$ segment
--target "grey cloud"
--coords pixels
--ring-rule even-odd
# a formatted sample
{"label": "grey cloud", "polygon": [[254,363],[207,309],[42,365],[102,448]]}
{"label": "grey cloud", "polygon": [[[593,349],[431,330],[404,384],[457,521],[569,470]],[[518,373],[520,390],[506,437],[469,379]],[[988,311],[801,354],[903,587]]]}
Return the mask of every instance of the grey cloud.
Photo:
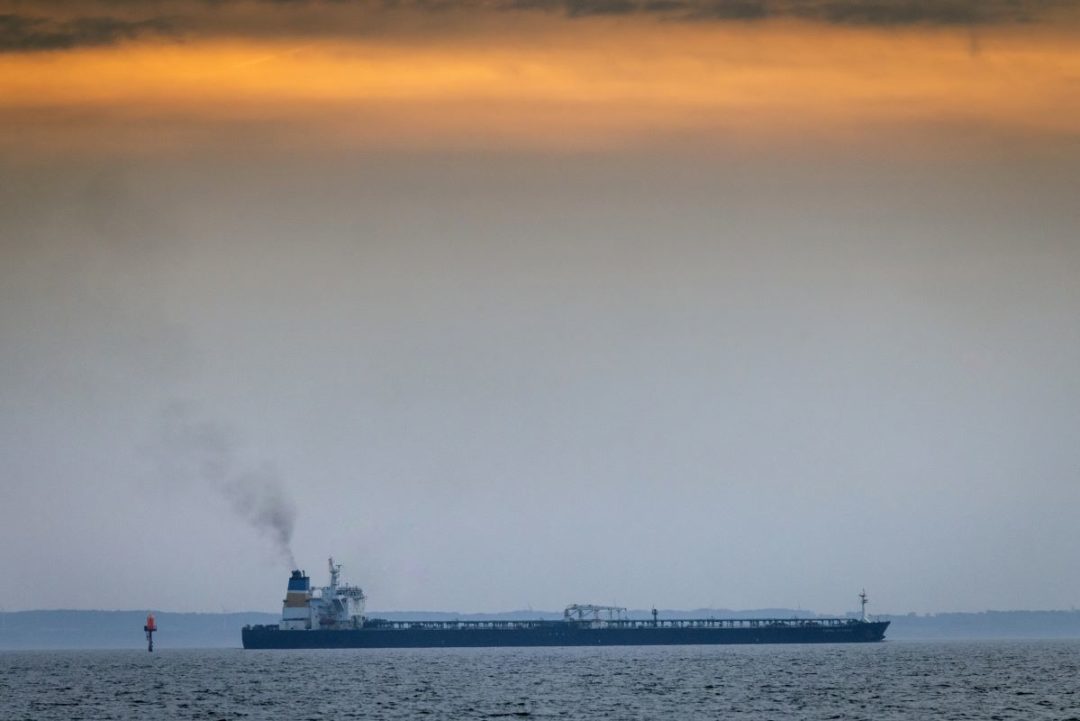
{"label": "grey cloud", "polygon": [[[0,52],[28,52],[108,45],[153,34],[176,36],[230,35],[239,37],[305,35],[341,36],[401,32],[408,14],[448,16],[461,26],[473,15],[493,11],[509,13],[541,13],[573,19],[593,17],[649,17],[664,21],[699,22],[751,21],[772,18],[794,18],[830,24],[880,27],[1014,24],[1035,21],[1075,22],[1080,16],[1077,6],[1060,0],[459,0],[260,0],[260,7],[250,12],[235,0],[166,0],[154,6],[160,16],[141,16],[147,6],[123,0],[85,0],[81,3],[44,0],[35,6],[36,16],[10,10],[22,6],[0,0]],[[425,27],[422,32],[450,31],[440,21],[441,30]],[[298,26],[294,14],[300,11],[304,22]]]}
{"label": "grey cloud", "polygon": [[721,0],[711,2],[695,3],[693,7],[685,13],[684,17],[692,19],[711,20],[748,20],[765,18],[771,14],[768,4],[761,0]]}
{"label": "grey cloud", "polygon": [[866,2],[829,2],[812,5],[806,9],[809,16],[832,23],[848,24],[885,25],[938,24],[940,25],[965,24],[1016,18],[1008,17],[1019,4],[1008,3],[1004,4],[968,2],[943,2],[927,0],[879,0]]}
{"label": "grey cloud", "polygon": [[675,19],[715,19],[764,16],[767,12],[762,0],[714,0],[707,2],[699,0],[507,0],[497,6],[504,10],[523,11],[539,11],[562,14],[571,18],[607,15],[652,15]]}
{"label": "grey cloud", "polygon": [[632,13],[640,11],[638,3],[628,0],[568,0],[565,4],[566,14],[571,17],[577,17],[593,15],[619,15]]}
{"label": "grey cloud", "polygon": [[65,20],[53,20],[48,18],[4,13],[0,18],[0,52],[16,52],[60,50],[82,47],[110,45],[146,34],[167,34],[173,31],[172,24],[164,18],[156,18],[134,21],[106,16],[81,17]]}
{"label": "grey cloud", "polygon": [[572,18],[599,15],[648,15],[674,20],[700,21],[751,20],[772,17],[792,17],[834,24],[885,26],[926,24],[945,25],[987,23],[1018,23],[1037,19],[1052,11],[1069,7],[1058,0],[508,0],[497,5],[503,10],[555,12]]}
{"label": "grey cloud", "polygon": [[643,10],[647,12],[666,12],[683,11],[689,9],[691,4],[683,0],[650,0],[642,5]]}

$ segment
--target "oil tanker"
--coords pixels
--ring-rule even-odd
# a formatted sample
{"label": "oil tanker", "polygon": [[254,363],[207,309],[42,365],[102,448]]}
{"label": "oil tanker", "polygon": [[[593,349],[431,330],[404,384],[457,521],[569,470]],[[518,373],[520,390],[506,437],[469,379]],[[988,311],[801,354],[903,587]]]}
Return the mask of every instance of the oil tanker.
{"label": "oil tanker", "polygon": [[865,614],[868,601],[865,591],[860,596],[862,611],[861,618],[815,618],[661,619],[656,608],[648,619],[630,619],[622,607],[574,604],[565,608],[563,620],[405,621],[370,618],[364,615],[366,596],[360,587],[340,583],[341,565],[329,560],[330,585],[313,589],[308,575],[295,569],[289,579],[281,620],[277,625],[255,625],[242,628],[242,641],[244,649],[410,648],[453,647],[598,646],[726,644],[839,643],[882,641],[890,621],[873,621]]}

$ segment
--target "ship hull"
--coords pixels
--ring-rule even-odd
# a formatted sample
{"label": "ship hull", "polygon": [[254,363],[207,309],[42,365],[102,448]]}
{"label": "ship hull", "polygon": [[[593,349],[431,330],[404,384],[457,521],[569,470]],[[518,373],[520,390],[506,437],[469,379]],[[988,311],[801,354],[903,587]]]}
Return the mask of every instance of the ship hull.
{"label": "ship hull", "polygon": [[558,622],[526,628],[367,628],[336,630],[327,629],[294,631],[268,626],[244,628],[242,632],[243,648],[248,649],[412,648],[608,646],[767,644],[812,643],[860,643],[882,641],[889,621],[827,626],[768,626],[729,628],[653,627],[642,625],[631,628],[594,628]]}

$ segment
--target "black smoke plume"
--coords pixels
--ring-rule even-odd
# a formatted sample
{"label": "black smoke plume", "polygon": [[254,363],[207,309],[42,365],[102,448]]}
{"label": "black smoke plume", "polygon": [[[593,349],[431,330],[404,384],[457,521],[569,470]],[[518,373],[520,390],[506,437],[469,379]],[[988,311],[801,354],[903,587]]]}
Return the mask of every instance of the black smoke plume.
{"label": "black smoke plume", "polygon": [[209,486],[226,500],[234,512],[270,541],[290,569],[296,567],[291,545],[297,514],[296,506],[277,472],[268,464],[255,467],[244,467],[240,462],[234,433],[225,425],[197,417],[187,405],[175,403],[167,407],[162,414],[159,437],[152,450],[165,477],[173,484]]}

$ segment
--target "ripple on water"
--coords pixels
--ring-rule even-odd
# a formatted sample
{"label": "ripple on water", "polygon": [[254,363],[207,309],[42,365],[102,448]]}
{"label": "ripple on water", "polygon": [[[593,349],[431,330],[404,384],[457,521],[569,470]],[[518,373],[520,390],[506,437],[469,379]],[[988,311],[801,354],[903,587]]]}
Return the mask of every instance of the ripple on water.
{"label": "ripple on water", "polygon": [[359,718],[379,720],[430,718],[696,719],[700,718],[771,719],[790,717],[821,719],[1080,719],[1080,697],[1075,688],[1080,662],[1080,641],[897,643],[852,646],[665,647],[659,648],[340,650],[315,651],[162,650],[152,656],[141,651],[0,652],[0,717],[5,721],[49,721],[53,719],[296,719]]}

